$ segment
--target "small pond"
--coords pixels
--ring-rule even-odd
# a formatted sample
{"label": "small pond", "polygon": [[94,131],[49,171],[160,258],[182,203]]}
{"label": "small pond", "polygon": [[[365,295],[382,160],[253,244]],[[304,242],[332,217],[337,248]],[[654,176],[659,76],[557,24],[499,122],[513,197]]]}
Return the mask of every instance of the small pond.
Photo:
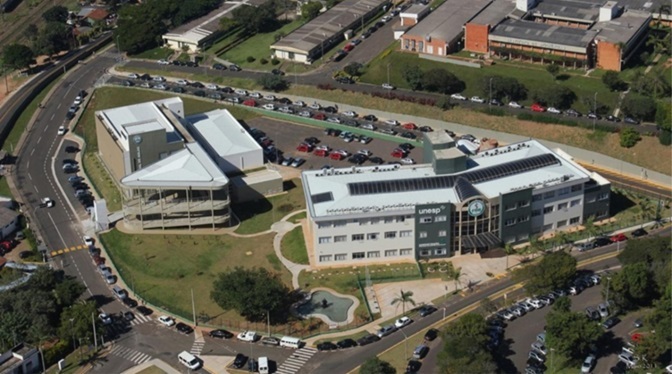
{"label": "small pond", "polygon": [[[326,290],[319,290],[311,293],[309,298],[302,304],[296,307],[296,312],[303,317],[316,317],[321,319],[327,323],[349,323],[354,313],[355,303],[359,301],[352,296],[342,295],[338,295]],[[350,309],[354,310],[349,313]]]}

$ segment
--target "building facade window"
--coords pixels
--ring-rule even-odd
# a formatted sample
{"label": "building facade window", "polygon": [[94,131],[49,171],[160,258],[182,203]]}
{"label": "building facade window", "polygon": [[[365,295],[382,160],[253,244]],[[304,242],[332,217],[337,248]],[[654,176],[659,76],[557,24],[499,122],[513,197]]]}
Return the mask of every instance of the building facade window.
{"label": "building facade window", "polygon": [[526,207],[530,205],[530,201],[528,200],[520,200],[522,201],[518,201],[517,206],[520,207]]}
{"label": "building facade window", "polygon": [[447,253],[447,249],[445,248],[434,249],[434,255],[446,255]]}
{"label": "building facade window", "polygon": [[412,236],[412,230],[403,230],[399,232],[401,238],[402,237],[408,237]]}
{"label": "building facade window", "polygon": [[429,250],[422,250],[419,252],[420,256],[429,256],[431,253],[431,251]]}
{"label": "building facade window", "polygon": [[516,224],[516,219],[514,218],[510,218],[512,219],[507,219],[504,224],[506,225],[504,226],[512,226]]}
{"label": "building facade window", "polygon": [[426,233],[428,232],[422,231],[420,232],[419,233],[419,238],[427,238],[428,234]]}
{"label": "building facade window", "polygon": [[352,237],[352,241],[363,241],[364,239],[364,234],[353,234]]}
{"label": "building facade window", "polygon": [[530,220],[530,216],[528,215],[524,215],[526,216],[522,216],[518,217],[518,222],[526,222]]}
{"label": "building facade window", "polygon": [[547,224],[542,227],[542,231],[545,232],[553,229],[553,224]]}
{"label": "building facade window", "polygon": [[369,220],[365,219],[361,219],[360,218],[359,223],[360,226],[367,225],[369,224]]}
{"label": "building facade window", "polygon": [[571,191],[574,192],[581,191],[583,188],[584,187],[580,184],[576,185],[571,186]]}
{"label": "building facade window", "polygon": [[318,227],[319,229],[326,228],[330,228],[332,226],[331,222],[318,222]]}
{"label": "building facade window", "polygon": [[319,256],[319,262],[328,262],[332,261],[332,255],[323,255]]}
{"label": "building facade window", "polygon": [[580,221],[580,217],[574,217],[570,219],[570,224],[578,224]]}
{"label": "building facade window", "polygon": [[432,223],[433,221],[432,217],[420,217],[419,221],[421,224]]}
{"label": "building facade window", "polygon": [[446,222],[447,220],[447,216],[443,215],[439,216],[436,216],[434,220],[436,222]]}
{"label": "building facade window", "polygon": [[544,207],[543,212],[544,214],[548,214],[552,212],[553,212],[554,208],[553,206],[548,206],[550,207]]}
{"label": "building facade window", "polygon": [[407,256],[412,254],[413,252],[414,251],[410,248],[402,248],[404,249],[400,249],[400,255],[403,256]]}
{"label": "building facade window", "polygon": [[367,236],[367,240],[377,240],[379,236],[379,233],[368,233]]}
{"label": "building facade window", "polygon": [[337,235],[339,236],[334,236],[334,242],[346,242],[347,240],[347,235]]}
{"label": "building facade window", "polygon": [[587,197],[586,200],[587,203],[594,203],[596,200],[596,196],[592,195],[594,196]]}
{"label": "building facade window", "polygon": [[371,251],[367,252],[367,258],[379,258],[380,256],[380,251]]}
{"label": "building facade window", "polygon": [[331,243],[332,239],[331,237],[319,237],[320,238],[318,240],[319,244],[324,244]]}
{"label": "building facade window", "polygon": [[447,236],[447,230],[442,230],[438,231],[438,237],[443,237]]}
{"label": "building facade window", "polygon": [[597,200],[605,200],[609,198],[609,193],[601,193],[597,195]]}
{"label": "building facade window", "polygon": [[400,216],[396,217],[396,222],[399,223],[401,222],[405,222],[405,217],[403,216]]}
{"label": "building facade window", "polygon": [[575,199],[570,202],[570,207],[574,207],[580,205],[581,203],[581,199]]}
{"label": "building facade window", "polygon": [[558,195],[561,196],[568,194],[569,194],[570,190],[570,187],[563,187],[558,191]]}
{"label": "building facade window", "polygon": [[333,224],[334,227],[343,227],[347,225],[347,221],[345,220],[337,220],[339,221],[334,221]]}
{"label": "building facade window", "polygon": [[532,217],[540,216],[541,214],[541,209],[535,209],[534,211],[533,209],[531,213]]}
{"label": "building facade window", "polygon": [[363,252],[355,252],[353,253],[352,254],[352,259],[364,259],[365,257],[365,253]]}
{"label": "building facade window", "polygon": [[398,252],[398,250],[397,249],[393,249],[391,250],[385,250],[385,257],[396,257]]}
{"label": "building facade window", "polygon": [[392,217],[385,217],[384,219],[384,223],[387,224],[393,223],[394,222],[394,218]]}
{"label": "building facade window", "polygon": [[346,261],[347,259],[347,254],[336,254],[335,257],[335,261]]}
{"label": "building facade window", "polygon": [[516,209],[518,207],[515,204],[513,205],[505,205],[505,211],[511,211]]}
{"label": "building facade window", "polygon": [[396,231],[393,231],[389,232],[385,232],[384,236],[386,240],[387,239],[391,239],[396,238]]}
{"label": "building facade window", "polygon": [[567,225],[567,220],[560,220],[559,222],[558,220],[556,227],[559,228],[563,227]]}
{"label": "building facade window", "polygon": [[374,219],[371,219],[371,223],[372,225],[377,224],[381,223],[380,222],[380,219],[376,218],[372,218]]}
{"label": "building facade window", "polygon": [[540,201],[543,199],[543,195],[542,194],[532,195],[532,200],[533,202]]}
{"label": "building facade window", "polygon": [[605,211],[597,212],[596,215],[597,218],[602,218],[608,216],[608,210]]}
{"label": "building facade window", "polygon": [[545,199],[549,199],[555,197],[555,191],[544,192],[543,197]]}
{"label": "building facade window", "polygon": [[562,210],[567,209],[568,205],[568,203],[564,202],[566,203],[562,203],[558,204],[558,210]]}

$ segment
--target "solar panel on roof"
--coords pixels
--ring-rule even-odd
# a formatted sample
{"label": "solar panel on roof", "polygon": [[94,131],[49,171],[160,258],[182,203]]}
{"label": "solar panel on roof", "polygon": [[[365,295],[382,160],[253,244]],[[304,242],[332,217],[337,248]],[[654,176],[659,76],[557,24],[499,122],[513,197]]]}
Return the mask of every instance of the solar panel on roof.
{"label": "solar panel on roof", "polygon": [[448,175],[420,178],[415,178],[399,180],[347,183],[350,195],[362,195],[400,192],[417,191],[450,188],[454,187],[456,182],[456,178],[464,179],[472,185],[488,181],[525,172],[540,169],[552,165],[560,164],[560,161],[552,154],[543,154],[519,160],[512,161],[472,171],[468,171],[458,175]]}
{"label": "solar panel on roof", "polygon": [[315,204],[324,202],[333,201],[333,196],[332,192],[324,192],[326,193],[321,193],[313,195],[311,195],[311,200],[313,204]]}

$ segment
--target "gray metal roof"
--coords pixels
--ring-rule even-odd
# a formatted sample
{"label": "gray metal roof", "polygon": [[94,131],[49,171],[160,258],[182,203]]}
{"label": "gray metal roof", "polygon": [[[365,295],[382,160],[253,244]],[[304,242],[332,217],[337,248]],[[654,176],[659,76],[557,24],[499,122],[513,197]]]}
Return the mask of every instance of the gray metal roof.
{"label": "gray metal roof", "polygon": [[335,36],[346,31],[354,22],[361,22],[361,17],[369,13],[374,11],[388,0],[345,0],[300,27],[271,46],[271,49],[307,54]]}
{"label": "gray metal roof", "polygon": [[463,26],[482,11],[492,0],[472,0],[468,1],[460,0],[446,0],[445,2],[426,17],[405,34],[409,36],[416,37],[437,39],[449,42],[460,36],[463,31]]}
{"label": "gray metal roof", "polygon": [[198,133],[205,142],[221,157],[252,151],[262,151],[261,147],[232,115],[228,110],[220,109],[208,112],[185,117],[189,131]]}
{"label": "gray metal roof", "polygon": [[19,216],[19,213],[13,210],[4,207],[0,207],[0,226],[4,226],[8,224]]}
{"label": "gray metal roof", "polygon": [[197,19],[191,21],[176,28],[165,34],[166,37],[178,37],[196,43],[205,38],[218,31],[220,19],[224,17],[232,18],[231,11],[242,4],[238,3],[234,4],[230,3],[224,3],[219,7],[206,15]]}
{"label": "gray metal roof", "polygon": [[543,1],[534,8],[531,13],[536,16],[544,16],[548,17],[574,21],[574,22],[591,23],[597,20],[602,2],[579,1],[573,0],[553,0],[549,1]]}
{"label": "gray metal roof", "polygon": [[474,24],[495,26],[509,15],[515,8],[515,3],[510,0],[495,0],[480,13],[468,22]]}
{"label": "gray metal roof", "polygon": [[588,30],[572,28],[520,20],[507,19],[499,24],[490,34],[489,39],[495,41],[525,45],[560,50],[564,50],[581,53],[586,53],[587,47],[597,34],[595,30]]}
{"label": "gray metal roof", "polygon": [[610,21],[596,23],[592,30],[598,31],[597,40],[602,41],[607,41],[615,44],[622,43],[629,44],[631,40],[638,32],[641,28],[649,23],[652,15],[647,12],[629,10],[624,12],[621,16]]}

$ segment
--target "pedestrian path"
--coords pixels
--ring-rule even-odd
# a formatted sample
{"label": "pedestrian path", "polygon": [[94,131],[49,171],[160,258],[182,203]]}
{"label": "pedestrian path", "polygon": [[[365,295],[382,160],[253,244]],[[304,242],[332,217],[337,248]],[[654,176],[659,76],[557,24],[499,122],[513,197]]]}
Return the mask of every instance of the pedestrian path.
{"label": "pedestrian path", "polygon": [[141,352],[136,350],[119,345],[116,345],[111,349],[110,354],[117,356],[132,362],[138,365],[148,361],[153,358],[147,354]]}
{"label": "pedestrian path", "polygon": [[190,351],[191,354],[198,356],[200,356],[203,350],[206,341],[197,339],[194,342]]}
{"label": "pedestrian path", "polygon": [[130,323],[131,326],[135,326],[148,322],[152,321],[154,320],[150,317],[138,314],[135,314],[135,317]]}
{"label": "pedestrian path", "polygon": [[317,349],[309,347],[305,347],[297,350],[278,367],[276,373],[283,374],[293,374],[298,372],[302,367],[317,351]]}

